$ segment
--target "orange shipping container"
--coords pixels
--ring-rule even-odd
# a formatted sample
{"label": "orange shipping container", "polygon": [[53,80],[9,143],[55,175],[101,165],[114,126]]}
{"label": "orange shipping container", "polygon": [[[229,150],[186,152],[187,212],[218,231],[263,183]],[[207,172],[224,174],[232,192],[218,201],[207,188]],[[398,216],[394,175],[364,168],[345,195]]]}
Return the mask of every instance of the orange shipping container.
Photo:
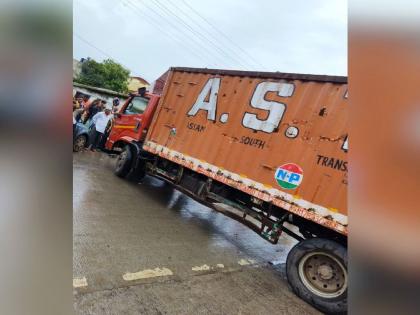
{"label": "orange shipping container", "polygon": [[163,94],[146,138],[144,149],[210,177],[291,212],[341,233],[347,236],[347,152],[348,148],[347,133],[347,77],[311,75],[184,68],[172,68],[164,88]]}

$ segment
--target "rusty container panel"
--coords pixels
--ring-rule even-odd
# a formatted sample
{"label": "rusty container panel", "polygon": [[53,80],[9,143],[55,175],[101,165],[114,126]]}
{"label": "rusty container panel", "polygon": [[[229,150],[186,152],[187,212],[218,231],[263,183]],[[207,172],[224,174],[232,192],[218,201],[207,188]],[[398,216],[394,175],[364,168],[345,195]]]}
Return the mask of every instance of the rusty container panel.
{"label": "rusty container panel", "polygon": [[205,175],[234,187],[343,234],[347,234],[347,115],[347,78],[341,77],[261,72],[250,72],[186,68],[171,68],[164,91],[144,145],[144,149],[190,168]]}

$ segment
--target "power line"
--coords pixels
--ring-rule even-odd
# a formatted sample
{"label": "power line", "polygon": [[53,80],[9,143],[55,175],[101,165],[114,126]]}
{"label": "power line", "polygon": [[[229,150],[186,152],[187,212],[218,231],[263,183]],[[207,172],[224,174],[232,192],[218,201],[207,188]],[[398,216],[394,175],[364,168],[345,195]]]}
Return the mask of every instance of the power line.
{"label": "power line", "polygon": [[119,63],[131,72],[129,67],[124,64],[104,51],[93,44],[89,41],[84,38],[75,32],[73,32],[73,35],[85,43],[98,51],[108,58],[113,60]]}
{"label": "power line", "polygon": [[143,8],[152,12],[157,16],[161,24],[163,19],[171,28],[177,32],[176,34],[181,36],[183,44],[185,45],[185,37],[193,44],[190,46],[196,49],[214,63],[215,61],[219,64],[226,66],[225,61],[216,55],[213,54],[213,51],[211,51],[204,45],[190,34],[185,32],[183,28],[178,26],[173,20],[172,18],[165,15],[158,11],[154,8],[143,2],[139,0],[145,8]]}
{"label": "power line", "polygon": [[166,6],[163,4],[158,0],[151,0],[155,3],[163,10],[170,15],[174,17],[175,17],[176,21],[177,21],[184,26],[194,35],[201,38],[205,42],[207,42],[216,49],[223,58],[227,58],[226,57],[230,59],[235,63],[236,63],[247,70],[248,66],[243,64],[243,63],[231,56],[226,51],[222,49],[215,43],[210,39],[201,33],[196,30],[192,27],[179,16]]}
{"label": "power line", "polygon": [[[125,4],[136,11],[136,12],[152,21],[153,21],[153,23],[145,19],[145,21],[149,24],[154,27],[156,27],[165,35],[172,40],[178,41],[181,45],[184,45],[185,43],[175,35],[168,32],[163,28],[160,26],[160,22],[156,20],[156,19],[142,11],[140,8],[133,3],[127,1]],[[206,64],[211,65],[209,66],[214,66],[214,64],[207,61],[208,57],[200,54],[196,52],[192,49],[189,49],[188,52],[191,53],[200,59]]]}
{"label": "power line", "polygon": [[[208,35],[218,42],[220,42],[220,37],[221,36],[217,37],[211,32],[207,29],[203,27],[201,23],[199,23],[196,21],[186,12],[179,6],[175,6],[171,1],[167,0],[167,3],[180,12],[191,22],[194,23],[194,24]],[[240,59],[246,64],[248,68],[254,68],[255,70],[255,66],[242,56],[236,52],[233,48],[226,44],[227,43],[231,45],[231,43],[230,42],[226,42],[222,47],[224,48],[222,49],[228,49],[232,55]]]}
{"label": "power line", "polygon": [[[128,1],[127,2],[127,7],[129,3],[130,4],[130,8],[134,9],[134,10],[153,21],[153,23],[149,21],[145,20],[149,24],[154,27],[156,27],[165,35],[170,39],[179,42],[180,44],[184,44],[184,42],[176,36],[166,31],[164,28],[160,27],[159,21],[157,21],[151,16],[142,11],[136,6],[132,3]],[[208,64],[207,57],[199,54],[193,50],[189,50],[187,51],[191,53],[197,57],[206,64]]]}
{"label": "power line", "polygon": [[268,69],[257,60],[249,54],[242,48],[226,35],[210,22],[203,16],[191,6],[184,0],[181,1],[192,11],[209,25],[220,34],[227,40],[240,50],[246,55],[250,58],[257,64],[263,68],[263,69],[268,70]]}
{"label": "power line", "polygon": [[216,60],[225,67],[229,67],[225,62],[225,61],[217,57],[211,52],[199,41],[198,41],[188,33],[184,33],[186,32],[176,24],[173,23],[171,19],[155,10],[153,7],[151,7],[143,2],[142,3],[145,7],[164,20],[173,27],[179,31],[203,49],[203,52],[206,52],[212,59]]}
{"label": "power line", "polygon": [[[84,38],[82,36],[75,32],[73,32],[73,36],[77,37],[80,40],[89,46],[93,48],[108,58],[112,59],[116,61],[117,61],[117,59],[95,45],[91,42]],[[156,27],[160,30],[169,38],[177,41],[181,44],[184,44],[184,42],[172,34],[170,34],[160,27],[158,21],[155,25],[149,21],[145,20],[146,22],[154,27]],[[194,55],[206,64],[210,66],[211,67],[215,67],[215,64],[209,62],[199,54],[198,54],[194,51],[190,49],[187,51],[191,53]],[[153,17],[150,16],[146,14],[140,10],[137,10],[137,6],[136,5],[135,7],[133,3],[133,7],[131,7],[139,13],[154,21]],[[118,61],[121,64],[128,69],[130,68]],[[132,3],[127,3],[127,4],[131,4]]]}
{"label": "power line", "polygon": [[107,53],[102,50],[96,46],[94,45],[90,42],[79,35],[75,32],[73,32],[73,36],[77,37],[77,38],[85,43],[98,51],[105,56],[111,59],[115,59]]}
{"label": "power line", "polygon": [[184,0],[181,1],[187,6],[187,7],[204,21],[212,28],[221,35],[228,41],[233,45],[236,47],[251,59],[257,64],[263,68],[266,69],[266,67],[264,66],[257,60],[250,55],[242,48],[237,44],[222,31],[221,31],[208,20],[208,19],[203,16],[196,10]]}
{"label": "power line", "polygon": [[[157,28],[165,35],[181,44],[185,44],[184,39],[177,37],[181,34],[188,35],[189,39],[204,49],[202,50],[198,49],[199,54],[192,49],[187,49],[188,52],[194,55],[207,64],[214,66],[211,62],[210,64],[205,60],[209,57],[203,57],[202,53],[206,53],[206,55],[210,56],[212,61],[216,59],[212,53],[208,51],[208,48],[204,46],[189,34],[185,33],[183,29],[179,27],[170,20],[168,20],[169,16],[164,16],[152,8],[142,3],[147,7],[144,9],[151,11],[156,15],[162,18],[177,30],[180,30],[180,33],[175,33],[177,36],[166,31],[166,28],[161,28],[161,20],[157,20],[153,17],[142,10],[134,3],[132,3],[127,0],[127,3],[122,3],[127,6],[131,5],[130,8],[134,8],[138,13],[148,18],[144,21]],[[197,31],[187,23],[185,22],[183,18],[179,16],[158,0],[151,0],[158,5],[158,7],[166,13],[173,16],[193,34],[191,35],[199,36],[213,45],[220,53],[224,57],[228,57],[243,66],[243,64],[238,62],[238,60],[233,59],[231,55],[228,55],[217,46],[213,41],[209,40],[206,36]],[[183,1],[191,10],[220,34],[245,53],[247,54],[243,49],[238,46],[214,26],[204,17],[187,3],[183,0]],[[77,38],[98,51],[108,58],[116,60],[109,54],[75,32],[74,34]],[[185,11],[179,10],[185,16],[201,28],[205,30],[202,26],[192,19]],[[214,38],[213,34],[206,30],[206,32]],[[173,6],[175,6],[169,0],[167,1]],[[154,24],[147,20],[147,19],[152,20]],[[193,44],[192,48],[197,49]],[[232,50],[235,55],[239,56]],[[225,64],[224,60],[221,64]]]}

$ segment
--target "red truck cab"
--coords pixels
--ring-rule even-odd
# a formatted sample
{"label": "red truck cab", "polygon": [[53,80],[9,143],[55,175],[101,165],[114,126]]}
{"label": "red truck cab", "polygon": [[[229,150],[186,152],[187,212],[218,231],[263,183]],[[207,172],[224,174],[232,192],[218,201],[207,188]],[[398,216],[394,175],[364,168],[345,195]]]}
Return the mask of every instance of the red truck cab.
{"label": "red truck cab", "polygon": [[135,142],[138,143],[143,141],[151,122],[160,98],[159,95],[148,93],[139,90],[139,93],[131,94],[129,98],[120,109],[117,113],[114,114],[114,123],[105,145],[106,149],[112,151],[123,147],[127,144]]}

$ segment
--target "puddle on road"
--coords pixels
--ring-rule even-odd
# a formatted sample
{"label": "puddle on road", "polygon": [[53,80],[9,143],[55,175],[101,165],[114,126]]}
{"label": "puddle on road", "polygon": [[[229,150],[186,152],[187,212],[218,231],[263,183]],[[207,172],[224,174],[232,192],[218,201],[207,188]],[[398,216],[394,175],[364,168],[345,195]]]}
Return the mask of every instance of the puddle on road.
{"label": "puddle on road", "polygon": [[210,240],[210,247],[227,248],[238,248],[248,256],[259,256],[261,261],[270,262],[274,261],[278,264],[285,263],[289,250],[298,242],[285,234],[280,238],[278,245],[273,245],[263,239],[250,229],[238,222],[222,214],[199,203],[175,189],[169,184],[157,179],[148,176],[138,188],[142,190],[147,190],[148,194],[159,203],[163,204],[165,208],[174,212],[178,215],[179,219],[186,221],[192,221],[207,231],[211,235]]}
{"label": "puddle on road", "polygon": [[[74,194],[73,205],[74,209],[78,209],[87,203],[92,202],[91,197],[103,194],[112,194],[119,197],[136,198],[146,207],[154,208],[158,211],[168,211],[179,220],[190,222],[206,232],[209,236],[209,247],[230,249],[242,252],[247,257],[257,257],[259,261],[282,263],[286,261],[287,253],[296,242],[295,240],[286,235],[281,237],[278,245],[272,245],[247,227],[236,221],[227,217],[222,214],[199,203],[173,188],[170,184],[152,177],[147,177],[139,184],[127,182],[115,176],[112,171],[112,167],[116,160],[106,155],[99,156],[95,153],[85,156],[88,153],[82,152],[76,159],[74,166]],[[137,195],[135,190],[139,191]]]}

